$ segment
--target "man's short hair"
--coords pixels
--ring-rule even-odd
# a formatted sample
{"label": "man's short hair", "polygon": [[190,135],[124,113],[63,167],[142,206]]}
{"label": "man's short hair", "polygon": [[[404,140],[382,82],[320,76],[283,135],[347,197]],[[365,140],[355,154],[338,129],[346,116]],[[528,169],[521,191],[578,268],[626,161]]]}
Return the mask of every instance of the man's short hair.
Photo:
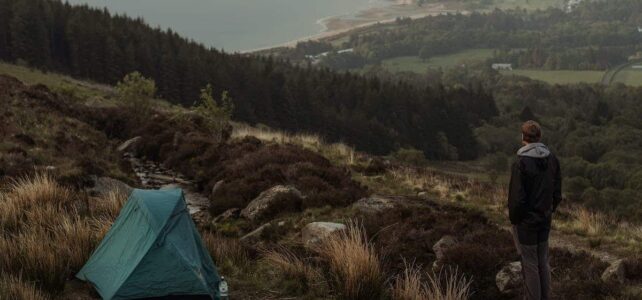
{"label": "man's short hair", "polygon": [[531,120],[524,122],[521,127],[523,138],[524,141],[530,143],[535,143],[540,141],[542,133],[541,130],[541,126],[536,122],[532,120]]}

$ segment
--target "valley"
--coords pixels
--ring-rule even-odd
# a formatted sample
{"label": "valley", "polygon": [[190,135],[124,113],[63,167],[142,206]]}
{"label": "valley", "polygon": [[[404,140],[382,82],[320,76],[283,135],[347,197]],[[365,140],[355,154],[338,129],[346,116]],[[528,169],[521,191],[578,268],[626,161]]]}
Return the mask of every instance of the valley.
{"label": "valley", "polygon": [[[341,299],[346,300],[521,299],[524,282],[522,262],[511,231],[515,208],[509,205],[509,188],[532,179],[518,151],[531,136],[523,126],[536,120],[542,143],[559,159],[561,172],[549,182],[564,182],[549,189],[562,204],[554,208],[549,255],[552,268],[552,299],[639,299],[642,294],[642,98],[640,70],[642,0],[587,1],[507,0],[288,2],[247,2],[169,3],[92,2],[87,7],[46,0],[0,0],[0,254],[0,299],[100,299],[106,292],[80,270],[106,251],[116,232],[131,222],[120,247],[142,250],[135,265],[122,253],[109,253],[126,277],[112,293],[126,299],[133,295],[219,298],[244,299]],[[149,282],[163,267],[183,265],[186,275],[161,282]],[[550,160],[532,157],[540,168],[550,168]],[[145,200],[135,189],[145,189],[155,196]]]}

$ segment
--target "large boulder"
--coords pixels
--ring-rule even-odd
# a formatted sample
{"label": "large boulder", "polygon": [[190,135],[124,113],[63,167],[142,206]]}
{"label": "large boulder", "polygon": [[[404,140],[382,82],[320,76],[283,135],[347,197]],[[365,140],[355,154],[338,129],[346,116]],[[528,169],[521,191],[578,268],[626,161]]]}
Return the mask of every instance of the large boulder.
{"label": "large boulder", "polygon": [[508,294],[514,292],[523,286],[522,267],[521,262],[517,261],[518,262],[513,262],[503,267],[496,275],[496,284],[500,292]]}
{"label": "large boulder", "polygon": [[316,246],[324,239],[332,235],[333,234],[337,234],[347,229],[346,225],[338,223],[326,222],[314,222],[305,226],[302,231],[302,241],[305,247],[310,248]]}
{"label": "large boulder", "polygon": [[299,190],[292,186],[277,185],[263,192],[246,206],[246,208],[241,211],[241,216],[252,221],[269,218],[280,212],[291,211],[296,211],[300,210],[302,201],[304,197],[302,193]]}
{"label": "large boulder", "polygon": [[93,183],[93,187],[87,189],[87,192],[92,196],[101,197],[99,196],[104,196],[111,192],[119,192],[124,194],[129,195],[133,189],[132,187],[125,183],[119,180],[113,178],[107,177],[100,177],[93,175],[95,176],[91,176],[91,180]]}
{"label": "large boulder", "polygon": [[611,263],[611,265],[601,274],[601,279],[606,282],[611,281],[615,281],[621,283],[626,283],[626,265],[624,260],[620,259]]}
{"label": "large boulder", "polygon": [[363,198],[359,200],[353,204],[353,208],[362,213],[367,214],[375,214],[387,210],[395,208],[394,200],[391,198],[377,195],[373,195],[369,197]]}

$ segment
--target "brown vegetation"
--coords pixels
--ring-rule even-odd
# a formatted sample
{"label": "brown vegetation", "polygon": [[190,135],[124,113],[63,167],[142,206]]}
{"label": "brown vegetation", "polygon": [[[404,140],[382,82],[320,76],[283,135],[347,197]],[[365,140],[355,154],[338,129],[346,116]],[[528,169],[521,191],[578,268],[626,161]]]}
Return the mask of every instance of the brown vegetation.
{"label": "brown vegetation", "polygon": [[[3,221],[0,225],[0,266],[0,272],[6,276],[14,276],[10,280],[23,282],[16,285],[16,289],[9,291],[10,295],[17,293],[29,293],[29,287],[33,285],[46,295],[56,295],[64,289],[65,284],[84,264],[109,228],[124,201],[124,196],[114,193],[103,199],[90,199],[59,184],[48,174],[38,174],[33,177],[17,179],[6,193],[0,194],[0,213]],[[110,203],[104,206],[103,202]]]}

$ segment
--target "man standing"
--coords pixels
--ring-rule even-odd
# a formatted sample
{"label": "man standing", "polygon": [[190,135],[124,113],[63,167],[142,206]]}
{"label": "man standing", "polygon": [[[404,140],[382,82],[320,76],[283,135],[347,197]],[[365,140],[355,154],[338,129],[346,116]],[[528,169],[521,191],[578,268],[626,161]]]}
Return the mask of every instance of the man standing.
{"label": "man standing", "polygon": [[540,125],[534,121],[527,121],[521,126],[523,147],[519,149],[517,161],[512,166],[508,201],[510,221],[513,225],[513,235],[518,252],[521,257],[522,269],[524,280],[524,299],[531,300],[550,299],[551,291],[550,269],[548,259],[548,239],[551,227],[552,214],[561,201],[561,178],[559,162],[546,146],[540,142],[542,134]]}

